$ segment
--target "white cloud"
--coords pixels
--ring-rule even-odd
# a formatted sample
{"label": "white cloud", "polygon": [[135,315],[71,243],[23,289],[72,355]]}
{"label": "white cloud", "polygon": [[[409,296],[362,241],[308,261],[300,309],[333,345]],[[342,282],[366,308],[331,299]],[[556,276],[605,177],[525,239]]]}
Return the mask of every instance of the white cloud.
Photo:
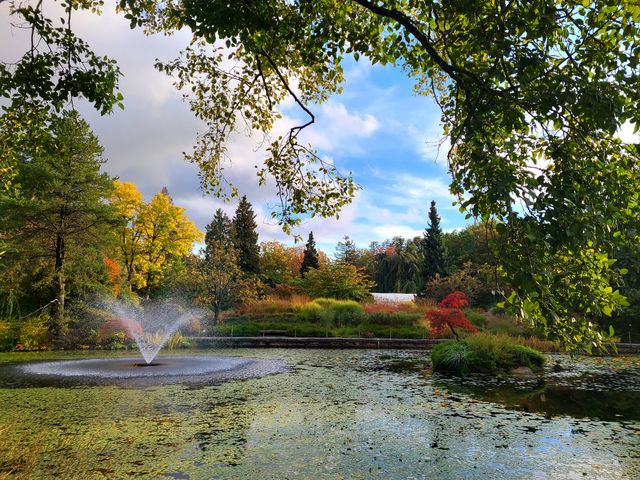
{"label": "white cloud", "polygon": [[[115,12],[115,2],[107,2],[101,17],[79,11],[73,21],[79,36],[87,41],[98,54],[114,56],[125,75],[121,83],[126,109],[102,118],[85,102],[76,103],[105,147],[106,170],[124,180],[135,182],[147,199],[166,185],[176,204],[186,208],[188,216],[203,230],[219,206],[232,217],[238,201],[226,203],[219,199],[204,197],[200,191],[197,166],[183,162],[182,152],[190,151],[198,133],[203,131],[204,125],[196,119],[169,77],[153,68],[156,59],[172,59],[189,43],[190,34],[184,30],[172,36],[145,36],[140,29],[131,30],[122,15]],[[430,158],[424,150],[426,140],[438,138],[439,133],[430,101],[414,97],[398,101],[400,85],[382,86],[373,78],[383,70],[364,60],[350,66],[346,73],[347,83],[344,96],[313,107],[318,121],[304,132],[304,141],[309,142],[340,168],[344,161],[356,162],[385,142],[391,142],[391,147],[410,145],[417,158]],[[407,173],[397,173],[391,164],[378,164],[368,169],[363,163],[356,167],[366,186],[372,175],[384,180],[375,191],[371,185],[366,192],[359,192],[352,203],[344,208],[339,219],[312,218],[296,231],[304,237],[312,230],[329,255],[343,235],[350,235],[360,247],[397,235],[412,236],[426,226],[428,203],[433,197],[441,210],[452,204],[446,180],[438,176],[423,178]],[[292,241],[270,216],[272,206],[278,201],[272,179],[263,187],[258,187],[255,165],[262,165],[266,145],[258,148],[260,138],[237,133],[230,138],[227,147],[232,163],[225,171],[226,175],[253,204],[261,240],[275,239],[288,243]],[[17,59],[24,53],[28,38],[24,32],[7,28],[0,31],[0,59]],[[282,134],[305,118],[293,101],[289,99],[280,106],[286,114],[275,126],[272,137]],[[8,26],[8,2],[0,3],[0,21]]]}
{"label": "white cloud", "polygon": [[360,140],[371,137],[380,128],[380,124],[376,117],[368,113],[363,114],[356,112],[350,112],[342,102],[330,101],[318,107],[318,117],[317,122],[306,129],[302,134],[303,140],[319,150],[325,152],[338,152],[342,155],[355,154],[362,154],[365,150]]}
{"label": "white cloud", "polygon": [[408,239],[413,238],[417,236],[421,236],[423,234],[423,230],[415,229],[405,225],[381,225],[374,228],[373,232],[377,238],[381,240],[388,239],[398,236]]}

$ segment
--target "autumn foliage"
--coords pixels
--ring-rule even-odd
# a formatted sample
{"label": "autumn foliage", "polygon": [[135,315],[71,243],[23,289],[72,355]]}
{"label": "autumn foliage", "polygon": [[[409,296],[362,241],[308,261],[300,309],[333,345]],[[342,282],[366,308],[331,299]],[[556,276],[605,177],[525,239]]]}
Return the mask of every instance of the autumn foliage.
{"label": "autumn foliage", "polygon": [[470,323],[462,310],[468,303],[464,293],[457,291],[448,295],[438,304],[438,308],[427,312],[425,315],[429,322],[431,327],[431,336],[437,337],[443,335],[449,329],[454,335],[458,339],[456,327],[473,333],[477,331],[476,327]]}
{"label": "autumn foliage", "polygon": [[104,256],[103,261],[106,269],[107,279],[108,283],[111,288],[112,294],[117,297],[120,293],[121,289],[121,268],[119,263],[115,260],[107,256]]}

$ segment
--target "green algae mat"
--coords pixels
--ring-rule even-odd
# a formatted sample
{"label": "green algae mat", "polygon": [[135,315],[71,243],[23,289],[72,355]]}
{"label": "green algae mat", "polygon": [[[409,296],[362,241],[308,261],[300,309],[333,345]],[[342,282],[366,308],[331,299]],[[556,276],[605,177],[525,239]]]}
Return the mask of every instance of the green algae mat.
{"label": "green algae mat", "polygon": [[[207,354],[284,360],[289,371],[263,377],[217,383],[173,383],[153,386],[121,385],[55,385],[0,377],[0,478],[49,479],[162,478],[189,479],[354,479],[565,478],[640,479],[640,362],[637,357],[585,358],[552,357],[543,376],[527,378],[497,377],[450,378],[430,373],[425,351],[309,350],[248,350],[188,351],[188,355]],[[73,353],[48,352],[39,354],[0,354],[0,365],[29,361],[104,357],[104,352]]]}

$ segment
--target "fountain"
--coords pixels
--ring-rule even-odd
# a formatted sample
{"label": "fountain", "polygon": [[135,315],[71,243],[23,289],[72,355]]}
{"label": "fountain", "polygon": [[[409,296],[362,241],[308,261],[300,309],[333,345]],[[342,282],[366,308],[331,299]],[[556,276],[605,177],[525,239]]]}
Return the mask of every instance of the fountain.
{"label": "fountain", "polygon": [[158,303],[153,303],[142,309],[120,301],[112,301],[109,307],[117,316],[121,323],[128,331],[135,341],[147,365],[151,365],[154,359],[160,350],[173,334],[183,325],[202,316],[199,312],[192,310],[185,310],[180,304],[169,301],[165,301]]}
{"label": "fountain", "polygon": [[135,341],[144,360],[129,357],[103,358],[39,362],[32,362],[4,371],[0,366],[0,376],[7,375],[19,381],[57,384],[62,377],[66,383],[118,383],[130,385],[133,379],[139,384],[146,385],[163,384],[175,382],[215,382],[225,380],[255,377],[288,371],[282,361],[240,357],[197,355],[182,355],[162,356],[160,361],[155,359],[158,353],[176,331],[182,326],[195,319],[202,317],[202,312],[181,306],[178,302],[166,301],[147,304],[144,309],[119,301],[110,300],[101,302],[101,307],[112,312]]}

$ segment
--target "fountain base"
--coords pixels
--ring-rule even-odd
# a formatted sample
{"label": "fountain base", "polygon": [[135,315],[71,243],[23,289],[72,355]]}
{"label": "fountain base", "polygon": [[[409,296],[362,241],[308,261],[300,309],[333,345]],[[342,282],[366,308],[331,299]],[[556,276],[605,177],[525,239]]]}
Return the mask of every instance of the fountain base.
{"label": "fountain base", "polygon": [[[100,384],[147,385],[177,383],[214,383],[227,380],[253,378],[275,373],[281,373],[287,370],[283,362],[279,360],[218,356],[161,356],[149,365],[138,358],[109,358],[38,362],[5,367],[12,370],[6,374],[14,379],[19,378],[30,383],[56,384],[62,382],[66,384]],[[4,372],[0,372],[1,378]]]}

